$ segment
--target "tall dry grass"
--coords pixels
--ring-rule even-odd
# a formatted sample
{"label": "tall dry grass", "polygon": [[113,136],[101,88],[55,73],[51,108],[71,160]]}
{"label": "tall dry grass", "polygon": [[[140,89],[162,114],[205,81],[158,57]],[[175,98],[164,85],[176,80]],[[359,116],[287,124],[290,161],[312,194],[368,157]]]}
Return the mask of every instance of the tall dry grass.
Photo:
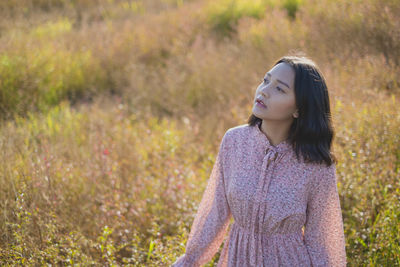
{"label": "tall dry grass", "polygon": [[[255,90],[260,80],[275,60],[292,49],[304,50],[321,67],[329,87],[336,135],[334,150],[338,157],[338,184],[344,219],[348,265],[394,266],[400,264],[399,227],[400,174],[399,109],[398,18],[394,16],[400,7],[396,1],[269,1],[248,2],[210,1],[108,1],[96,2],[80,0],[67,5],[44,0],[25,0],[26,10],[17,9],[10,0],[2,2],[1,12],[11,17],[0,19],[0,107],[2,119],[0,130],[0,197],[1,219],[0,262],[9,265],[81,264],[166,266],[183,252],[192,221],[214,161],[219,141],[226,129],[245,122],[251,111]],[[209,266],[219,258],[218,252]]]}

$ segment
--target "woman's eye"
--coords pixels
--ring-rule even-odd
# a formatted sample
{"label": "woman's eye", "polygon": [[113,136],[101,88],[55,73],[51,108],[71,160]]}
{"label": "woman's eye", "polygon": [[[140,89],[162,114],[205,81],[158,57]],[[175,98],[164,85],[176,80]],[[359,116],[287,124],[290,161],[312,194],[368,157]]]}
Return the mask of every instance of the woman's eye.
{"label": "woman's eye", "polygon": [[[284,93],[284,90],[279,87],[276,87],[278,91],[280,91]],[[265,83],[269,82],[268,81],[268,79],[264,78],[263,81]]]}

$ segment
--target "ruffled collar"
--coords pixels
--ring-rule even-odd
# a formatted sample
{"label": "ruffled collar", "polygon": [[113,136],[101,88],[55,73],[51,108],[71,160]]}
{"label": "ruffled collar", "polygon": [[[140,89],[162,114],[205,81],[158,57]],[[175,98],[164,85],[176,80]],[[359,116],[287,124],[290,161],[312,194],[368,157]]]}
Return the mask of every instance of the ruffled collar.
{"label": "ruffled collar", "polygon": [[260,126],[261,128],[261,122],[263,121],[257,121],[255,126],[253,127],[255,132],[256,136],[258,142],[266,148],[263,149],[268,149],[274,151],[280,152],[284,152],[289,150],[292,149],[292,145],[290,144],[288,140],[283,141],[277,145],[276,146],[272,145],[266,135],[261,131]]}

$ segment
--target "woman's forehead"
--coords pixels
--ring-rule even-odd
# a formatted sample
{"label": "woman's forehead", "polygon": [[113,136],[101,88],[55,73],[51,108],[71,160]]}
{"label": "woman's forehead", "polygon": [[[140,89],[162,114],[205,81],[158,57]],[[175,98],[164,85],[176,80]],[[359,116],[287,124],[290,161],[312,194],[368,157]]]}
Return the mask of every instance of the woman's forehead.
{"label": "woman's forehead", "polygon": [[295,73],[293,69],[289,64],[284,63],[280,63],[276,65],[272,68],[272,69],[266,72],[265,77],[272,77],[272,79],[281,81],[282,82],[286,84],[291,88],[293,88],[294,84]]}

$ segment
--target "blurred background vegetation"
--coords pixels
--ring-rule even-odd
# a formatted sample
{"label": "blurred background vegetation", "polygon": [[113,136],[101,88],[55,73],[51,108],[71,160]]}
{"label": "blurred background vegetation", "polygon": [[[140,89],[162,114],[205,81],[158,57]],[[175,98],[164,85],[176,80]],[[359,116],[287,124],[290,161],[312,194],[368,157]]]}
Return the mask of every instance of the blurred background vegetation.
{"label": "blurred background vegetation", "polygon": [[[228,128],[245,123],[251,112],[256,87],[275,60],[291,51],[302,50],[320,66],[329,87],[335,129],[334,152],[338,157],[338,185],[343,213],[349,266],[400,266],[400,133],[399,90],[400,76],[400,2],[396,0],[284,0],[106,0],[15,0],[0,1],[0,233],[0,261],[3,265],[90,264],[112,266],[167,266],[183,253],[191,224],[214,162],[220,140]],[[219,251],[208,265],[213,267],[219,256]]]}

